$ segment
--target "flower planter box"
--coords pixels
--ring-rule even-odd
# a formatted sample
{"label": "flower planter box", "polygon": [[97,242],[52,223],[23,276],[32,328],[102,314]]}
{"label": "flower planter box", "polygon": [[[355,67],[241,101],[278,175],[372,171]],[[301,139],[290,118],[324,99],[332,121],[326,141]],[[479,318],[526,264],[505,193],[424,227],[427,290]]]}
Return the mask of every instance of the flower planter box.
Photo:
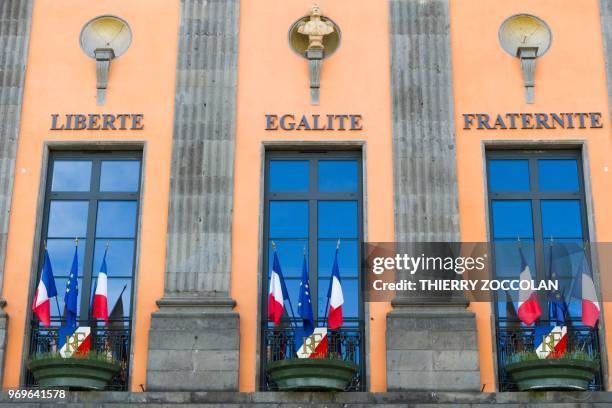
{"label": "flower planter box", "polygon": [[46,358],[34,358],[29,361],[29,368],[41,388],[63,388],[89,390],[103,390],[119,371],[121,366],[119,362],[113,361],[106,361],[101,359],[79,358],[69,358],[50,357]]}
{"label": "flower planter box", "polygon": [[315,358],[311,359],[296,359],[281,360],[275,361],[269,364],[267,368],[267,372],[271,381],[282,391],[300,390],[317,391],[343,391],[347,389],[358,369],[356,364],[338,359]]}
{"label": "flower planter box", "polygon": [[572,359],[535,359],[506,364],[506,370],[518,386],[520,391],[539,390],[586,390],[595,375],[598,365],[595,361]]}

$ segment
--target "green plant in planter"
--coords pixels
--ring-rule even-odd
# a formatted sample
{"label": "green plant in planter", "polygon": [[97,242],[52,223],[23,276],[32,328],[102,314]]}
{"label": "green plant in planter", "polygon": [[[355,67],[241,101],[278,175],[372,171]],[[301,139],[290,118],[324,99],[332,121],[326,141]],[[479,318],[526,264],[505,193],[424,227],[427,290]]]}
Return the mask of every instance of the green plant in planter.
{"label": "green plant in planter", "polygon": [[358,369],[356,364],[338,358],[338,356],[331,354],[325,357],[311,358],[294,358],[274,361],[268,365],[267,372],[271,381],[276,384],[279,389],[283,391],[292,390],[303,390],[342,391],[347,389]]}
{"label": "green plant in planter", "polygon": [[58,353],[44,353],[34,354],[28,362],[28,367],[41,388],[58,388],[60,387],[72,389],[101,390],[115,377],[121,368],[121,364],[107,353],[93,352],[89,352],[84,354],[76,354],[70,357],[66,358],[61,357]]}
{"label": "green plant in planter", "polygon": [[537,390],[586,390],[593,378],[599,365],[599,358],[588,354],[582,351],[567,352],[560,356],[544,359],[539,358],[535,352],[522,352],[511,355],[505,368],[517,385],[520,391]]}

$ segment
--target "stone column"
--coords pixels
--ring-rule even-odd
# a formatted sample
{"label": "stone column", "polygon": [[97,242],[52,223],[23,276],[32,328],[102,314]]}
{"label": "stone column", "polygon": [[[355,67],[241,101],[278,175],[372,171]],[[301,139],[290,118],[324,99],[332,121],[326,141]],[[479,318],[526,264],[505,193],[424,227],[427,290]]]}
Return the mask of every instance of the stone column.
{"label": "stone column", "polygon": [[605,56],[606,69],[608,89],[608,97],[610,114],[612,115],[612,0],[600,0],[601,25],[602,29],[603,41]]}
{"label": "stone column", "polygon": [[[395,227],[396,241],[409,243],[428,242],[456,242],[460,240],[451,66],[449,0],[390,0],[391,71],[393,112],[393,137]],[[394,310],[387,315],[387,381],[389,390],[476,391],[480,390],[480,377],[475,316],[466,310],[467,302],[461,297],[452,297],[424,303],[417,298],[399,297],[392,302]]]}
{"label": "stone column", "polygon": [[153,313],[149,338],[147,390],[237,390],[239,363],[239,316],[232,310],[235,303],[229,296],[231,261],[231,232],[232,210],[239,13],[239,0],[182,0],[176,87],[166,272],[164,297],[158,301],[159,311]]}
{"label": "stone column", "polygon": [[0,4],[0,385],[3,379],[4,359],[7,336],[8,316],[3,310],[6,301],[1,299],[5,264],[13,186],[18,139],[20,128],[20,119],[30,30],[32,7],[32,0],[2,0]]}

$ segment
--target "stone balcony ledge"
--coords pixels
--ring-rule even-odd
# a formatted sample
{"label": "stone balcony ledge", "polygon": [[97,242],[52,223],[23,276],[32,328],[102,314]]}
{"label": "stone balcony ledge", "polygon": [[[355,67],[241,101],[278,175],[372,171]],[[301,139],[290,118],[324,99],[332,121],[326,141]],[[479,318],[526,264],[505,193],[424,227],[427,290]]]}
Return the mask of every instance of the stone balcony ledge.
{"label": "stone balcony ledge", "polygon": [[499,406],[516,408],[553,406],[567,408],[606,407],[612,406],[612,392],[549,392],[515,393],[442,392],[416,392],[362,393],[270,392],[241,393],[235,392],[70,392],[64,400],[23,400],[9,399],[7,392],[3,391],[0,397],[0,408],[17,406],[24,407],[60,406],[75,407],[130,407],[138,405],[147,405],[153,407],[169,407],[181,405],[196,407],[244,407],[248,406],[259,407],[325,407],[329,408],[372,407],[448,407],[461,408],[476,407],[481,408]]}

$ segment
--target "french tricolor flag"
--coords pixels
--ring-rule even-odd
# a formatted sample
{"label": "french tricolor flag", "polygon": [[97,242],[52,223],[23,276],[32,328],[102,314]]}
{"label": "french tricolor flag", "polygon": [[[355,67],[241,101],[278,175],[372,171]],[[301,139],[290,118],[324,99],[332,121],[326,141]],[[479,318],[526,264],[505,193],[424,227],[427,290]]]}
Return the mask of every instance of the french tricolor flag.
{"label": "french tricolor flag", "polygon": [[522,289],[519,291],[518,316],[521,321],[527,325],[531,325],[542,315],[536,292],[531,287],[531,282],[532,280],[529,266],[528,266],[521,248],[519,250],[521,261],[521,265],[520,282],[527,281],[530,285],[524,285],[530,289]]}
{"label": "french tricolor flag", "polygon": [[107,250],[106,250],[103,258],[100,270],[98,276],[96,284],[96,289],[94,295],[92,311],[92,317],[102,319],[108,323],[108,309],[107,278],[107,267],[106,260]]}
{"label": "french tricolor flag", "polygon": [[601,307],[597,297],[595,286],[593,280],[591,271],[585,254],[582,261],[581,268],[582,304],[582,322],[593,329],[596,325],[600,314]]}
{"label": "french tricolor flag", "polygon": [[280,264],[276,250],[274,250],[273,266],[270,277],[268,304],[268,319],[273,322],[277,327],[280,323],[284,310],[284,300],[289,299]]}
{"label": "french tricolor flag", "polygon": [[338,248],[337,246],[335,255],[330,283],[328,291],[329,306],[328,325],[333,330],[343,325],[343,317],[342,306],[344,302],[343,294],[339,272],[338,259]]}
{"label": "french tricolor flag", "polygon": [[57,292],[53,275],[50,259],[47,251],[45,248],[44,257],[44,262],[40,279],[33,301],[32,310],[39,320],[46,326],[50,326],[50,298],[57,296]]}

